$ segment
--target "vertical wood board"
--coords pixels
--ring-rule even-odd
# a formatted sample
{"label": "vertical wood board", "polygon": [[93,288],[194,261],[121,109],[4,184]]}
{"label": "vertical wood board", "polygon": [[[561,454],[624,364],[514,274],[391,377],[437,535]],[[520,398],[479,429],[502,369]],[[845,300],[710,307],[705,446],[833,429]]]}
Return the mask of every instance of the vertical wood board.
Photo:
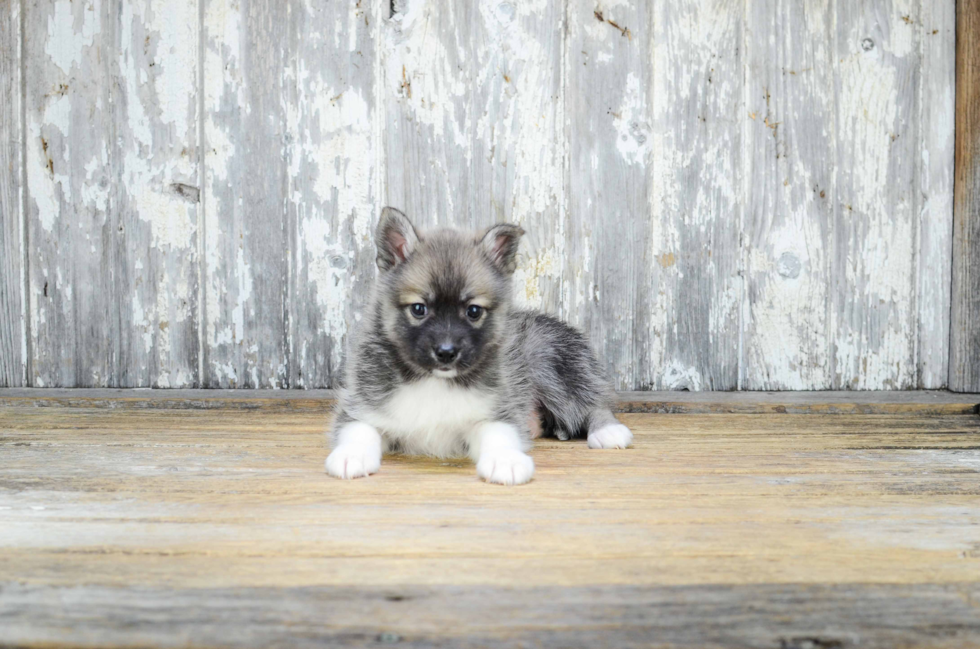
{"label": "vertical wood board", "polygon": [[567,202],[563,267],[563,312],[570,323],[584,330],[615,388],[628,390],[638,379],[652,386],[662,362],[666,320],[671,316],[657,304],[664,291],[658,267],[652,265],[651,236],[659,217],[650,214],[655,141],[653,73],[654,10],[650,2],[598,3],[576,0],[568,4],[564,63],[565,87],[565,137],[568,143]]}
{"label": "vertical wood board", "polygon": [[288,288],[289,280],[286,151],[286,111],[284,93],[289,28],[288,3],[253,0],[204,0],[204,145],[205,149],[204,218],[204,385],[217,388],[288,387]]}
{"label": "vertical wood board", "polygon": [[25,386],[27,368],[26,329],[26,311],[24,307],[24,278],[22,165],[21,64],[21,0],[13,0],[0,6],[0,387]]}
{"label": "vertical wood board", "polygon": [[743,238],[745,273],[743,362],[741,388],[750,390],[829,389],[832,384],[830,310],[832,283],[830,274],[835,214],[835,134],[833,1],[750,0],[746,20],[746,108],[738,119],[746,126],[745,219]]}
{"label": "vertical wood board", "polygon": [[949,385],[953,391],[980,390],[980,46],[980,0],[958,0],[957,7],[955,187],[955,220],[953,242],[950,374]]}
{"label": "vertical wood board", "polygon": [[834,339],[834,389],[908,389],[916,386],[915,346],[919,327],[914,297],[919,217],[916,178],[919,150],[916,96],[921,71],[918,65],[918,3],[911,0],[871,0],[862,3],[836,2],[836,139],[837,185],[832,270],[834,281],[832,324]]}
{"label": "vertical wood board", "polygon": [[111,205],[114,232],[112,312],[119,322],[119,335],[111,385],[126,387],[190,387],[199,385],[199,286],[198,231],[200,220],[199,153],[198,149],[199,9],[197,0],[123,0],[112,11],[118,29],[112,90],[113,121]]}
{"label": "vertical wood board", "polygon": [[920,131],[917,145],[918,183],[918,219],[917,282],[914,288],[918,320],[917,357],[917,387],[921,389],[935,389],[947,387],[949,374],[953,207],[954,156],[955,151],[956,3],[922,0],[919,19],[920,41],[920,81],[918,93]]}
{"label": "vertical wood board", "polygon": [[517,302],[559,314],[563,255],[563,160],[561,67],[563,3],[557,0],[487,3],[396,0],[381,43],[385,105],[386,202],[405,211],[420,229],[450,226],[475,229],[506,221],[522,224],[526,232],[514,278]]}
{"label": "vertical wood board", "polygon": [[32,351],[30,384],[39,387],[77,387],[115,385],[120,332],[120,322],[115,316],[117,231],[114,198],[114,113],[110,95],[113,82],[115,23],[110,3],[103,0],[44,0],[25,6],[26,131],[25,136],[28,239],[30,347]]}
{"label": "vertical wood board", "polygon": [[744,82],[743,5],[722,0],[658,2],[653,35],[654,177],[650,219],[654,220],[653,259],[646,263],[665,269],[655,310],[670,314],[663,330],[663,360],[653,365],[663,389],[730,390],[738,388],[743,283],[740,257],[744,199],[741,189],[743,170]]}
{"label": "vertical wood board", "polygon": [[350,3],[312,3],[295,1],[289,3],[288,59],[283,97],[287,117],[288,195],[286,204],[292,282],[289,291],[289,387],[306,388],[330,387],[338,376],[347,337],[367,300],[375,273],[373,230],[380,208],[380,120],[377,87],[379,68],[378,38],[382,27],[382,2],[363,0]]}

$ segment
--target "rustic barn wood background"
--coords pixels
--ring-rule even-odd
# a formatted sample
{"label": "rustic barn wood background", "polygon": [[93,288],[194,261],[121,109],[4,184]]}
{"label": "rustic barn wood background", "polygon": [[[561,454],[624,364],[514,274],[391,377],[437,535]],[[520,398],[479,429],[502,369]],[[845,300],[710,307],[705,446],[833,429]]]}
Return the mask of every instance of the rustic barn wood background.
{"label": "rustic barn wood background", "polygon": [[520,301],[556,313],[587,330],[618,389],[896,389],[945,387],[950,365],[956,7],[954,0],[179,0],[0,0],[0,386],[331,387],[347,335],[375,276],[372,225],[383,204],[401,207],[420,224],[480,227],[504,220],[520,222],[528,231],[516,280]]}

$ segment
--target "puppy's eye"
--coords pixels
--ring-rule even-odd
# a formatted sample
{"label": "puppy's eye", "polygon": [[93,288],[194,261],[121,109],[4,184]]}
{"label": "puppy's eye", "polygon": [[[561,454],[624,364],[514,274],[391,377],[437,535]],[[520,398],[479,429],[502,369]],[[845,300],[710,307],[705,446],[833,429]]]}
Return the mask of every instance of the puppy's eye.
{"label": "puppy's eye", "polygon": [[483,307],[476,305],[470,305],[467,309],[466,314],[469,319],[473,321],[479,320],[482,315],[483,315],[484,309]]}
{"label": "puppy's eye", "polygon": [[425,304],[419,303],[415,303],[410,306],[410,310],[413,316],[420,319],[424,317],[427,313],[427,308]]}

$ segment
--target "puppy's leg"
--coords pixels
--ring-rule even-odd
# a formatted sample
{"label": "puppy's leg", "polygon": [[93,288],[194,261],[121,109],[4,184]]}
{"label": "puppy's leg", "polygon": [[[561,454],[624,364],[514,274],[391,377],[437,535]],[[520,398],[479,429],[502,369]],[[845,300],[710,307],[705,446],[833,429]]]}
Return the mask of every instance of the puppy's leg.
{"label": "puppy's leg", "polygon": [[523,450],[524,446],[519,431],[511,424],[501,421],[492,421],[481,424],[475,432],[470,444],[470,454],[477,463],[477,475],[490,483],[509,485],[523,484],[531,480],[534,473],[534,462]]}
{"label": "puppy's leg", "polygon": [[382,454],[382,438],[377,429],[370,425],[359,421],[351,421],[342,425],[335,435],[335,446],[325,462],[326,471],[332,476],[345,479],[364,477],[379,471]]}
{"label": "puppy's leg", "polygon": [[594,449],[610,449],[615,448],[624,449],[632,444],[633,436],[631,431],[624,425],[618,422],[610,410],[603,408],[592,411],[589,417],[587,439],[588,447]]}

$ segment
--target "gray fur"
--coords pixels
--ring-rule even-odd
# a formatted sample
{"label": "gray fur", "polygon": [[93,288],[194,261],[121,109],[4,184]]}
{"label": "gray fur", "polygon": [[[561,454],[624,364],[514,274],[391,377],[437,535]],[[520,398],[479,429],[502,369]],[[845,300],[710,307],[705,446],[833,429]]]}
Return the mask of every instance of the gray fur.
{"label": "gray fur", "polygon": [[[512,424],[526,442],[530,442],[532,414],[540,419],[542,433],[564,439],[579,437],[616,420],[611,411],[612,391],[583,335],[565,323],[538,312],[513,308],[511,279],[522,229],[517,225],[499,224],[478,235],[443,229],[420,236],[402,212],[385,207],[376,232],[380,275],[369,307],[350,341],[333,432],[346,422],[370,418],[370,412],[380,410],[400,386],[431,377],[437,361],[425,355],[434,334],[454,340],[460,346],[459,375],[446,379],[461,387],[492,394],[494,419]],[[405,294],[424,293],[434,306],[430,319],[420,323],[413,319],[410,305],[403,304]],[[488,305],[478,325],[467,320],[460,292],[478,293]],[[465,441],[461,440],[460,454],[466,454]]]}

